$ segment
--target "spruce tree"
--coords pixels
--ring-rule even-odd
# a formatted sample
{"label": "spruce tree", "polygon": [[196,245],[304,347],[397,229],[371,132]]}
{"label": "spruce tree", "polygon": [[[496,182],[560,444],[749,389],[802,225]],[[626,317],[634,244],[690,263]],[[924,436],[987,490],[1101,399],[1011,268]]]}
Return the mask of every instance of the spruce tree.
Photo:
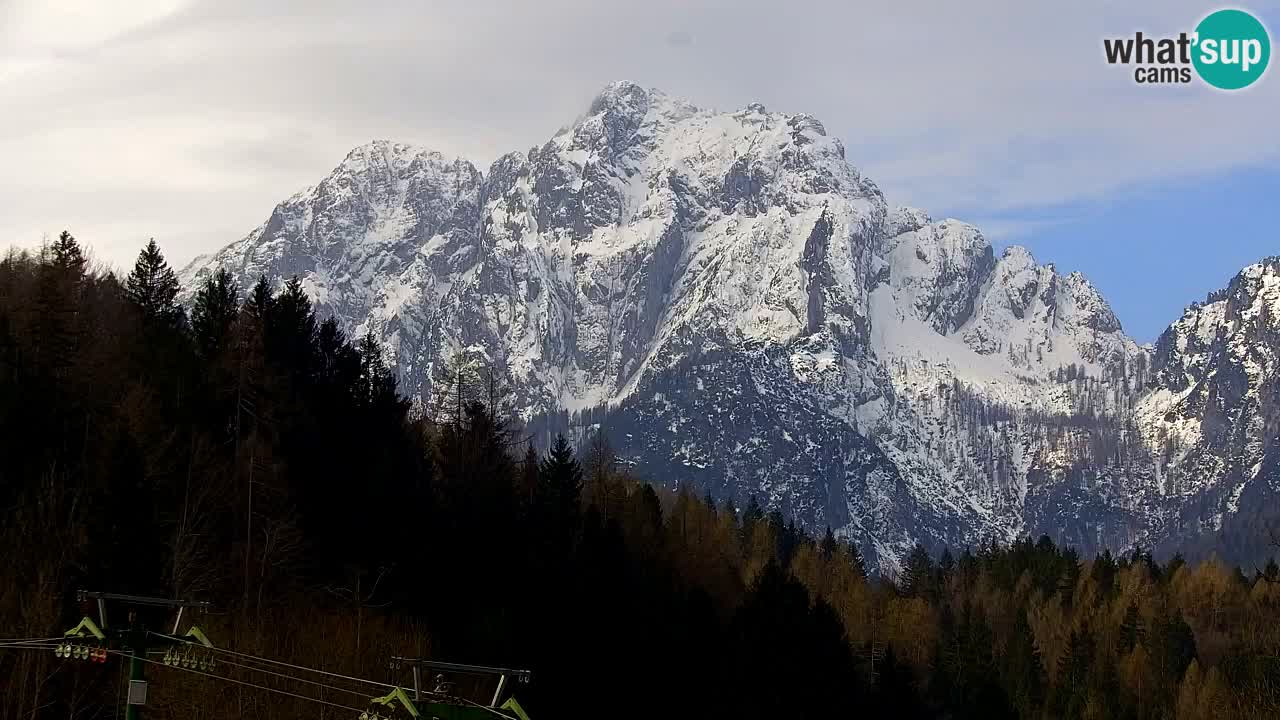
{"label": "spruce tree", "polygon": [[575,521],[579,513],[583,480],[583,472],[566,438],[560,433],[545,458],[540,462],[538,475],[539,495],[547,519],[555,524],[566,525]]}
{"label": "spruce tree", "polygon": [[934,676],[930,683],[930,689],[936,700],[944,704],[953,704],[960,691],[965,680],[963,676],[964,669],[967,613],[962,613],[958,619],[951,603],[942,603],[939,609],[936,636],[934,640],[933,656],[934,660]]}
{"label": "spruce tree", "polygon": [[797,716],[828,718],[844,715],[857,704],[857,696],[860,690],[853,655],[843,622],[832,606],[823,598],[815,597],[808,621],[808,638],[803,640],[804,647],[808,650],[806,680],[811,691],[806,692],[808,707],[800,707]]}
{"label": "spruce tree", "polygon": [[298,377],[307,377],[314,369],[317,359],[313,354],[318,326],[310,300],[303,289],[299,278],[295,276],[290,278],[275,299],[268,316],[266,342],[268,353]]}
{"label": "spruce tree", "polygon": [[371,330],[362,337],[357,350],[360,360],[360,367],[357,385],[357,401],[361,406],[371,408],[388,408],[399,402],[397,394],[397,382],[393,372],[384,360],[382,348]]}
{"label": "spruce tree", "polygon": [[38,287],[36,305],[37,312],[34,344],[34,357],[41,371],[52,377],[61,379],[66,377],[80,346],[81,329],[79,320],[86,274],[86,262],[78,242],[69,232],[64,230],[55,241],[42,252],[37,279]]}
{"label": "spruce tree", "polygon": [[955,560],[948,547],[944,549],[938,563],[937,574],[938,579],[935,590],[939,592],[945,589],[948,583],[951,579],[955,571]]}
{"label": "spruce tree", "polygon": [[529,442],[520,466],[517,491],[523,510],[526,514],[531,512],[531,507],[538,490],[539,468],[540,458],[532,442]]}
{"label": "spruce tree", "polygon": [[207,277],[195,295],[192,313],[192,330],[198,351],[204,359],[215,359],[227,346],[230,341],[232,326],[238,313],[238,288],[231,274],[224,268],[220,268],[213,276]]}
{"label": "spruce tree", "polygon": [[1062,552],[1063,569],[1058,581],[1057,589],[1062,596],[1064,604],[1070,606],[1074,599],[1075,590],[1081,574],[1081,568],[1077,551],[1073,548],[1068,548]]}
{"label": "spruce tree", "polygon": [[1193,632],[1183,617],[1181,611],[1174,608],[1171,613],[1168,609],[1161,608],[1153,620],[1150,636],[1152,648],[1152,655],[1168,682],[1177,683],[1188,666],[1197,656],[1197,648]]}
{"label": "spruce tree", "polygon": [[1057,681],[1057,708],[1060,716],[1077,716],[1087,700],[1090,671],[1093,662],[1095,646],[1093,636],[1087,625],[1071,632],[1065,650],[1059,659]]}
{"label": "spruce tree", "polygon": [[1011,702],[1023,717],[1035,717],[1044,699],[1045,678],[1042,657],[1035,643],[1034,635],[1027,618],[1026,611],[1020,608],[1016,613],[1015,622],[1010,635],[1009,645],[1005,659],[1008,668],[1005,675],[1007,679],[1007,693]]}
{"label": "spruce tree", "polygon": [[920,597],[928,595],[934,571],[934,566],[928,552],[921,543],[917,543],[907,557],[899,583],[899,588],[903,595],[909,597]]}
{"label": "spruce tree", "polygon": [[891,645],[885,649],[883,659],[877,664],[878,668],[875,679],[875,696],[869,717],[890,717],[906,720],[936,716],[928,712],[921,697],[921,693],[910,666],[898,660]]}
{"label": "spruce tree", "polygon": [[764,513],[755,495],[751,494],[742,514],[740,532],[740,544],[745,551],[751,547],[753,537],[757,524],[763,520]]}
{"label": "spruce tree", "polygon": [[270,283],[265,275],[261,275],[250,292],[244,308],[259,326],[264,326],[274,307],[275,300]]}
{"label": "spruce tree", "polygon": [[126,278],[125,296],[140,311],[145,322],[158,327],[178,327],[185,313],[176,301],[180,288],[176,274],[166,261],[156,242],[153,238],[140,252],[134,268]]}
{"label": "spruce tree", "polygon": [[1090,577],[1097,585],[1103,597],[1109,598],[1113,592],[1118,566],[1109,549],[1105,549],[1101,554],[1096,557],[1090,572]]}
{"label": "spruce tree", "polygon": [[360,372],[361,356],[347,342],[345,334],[339,327],[336,319],[331,316],[322,323],[317,333],[317,356],[319,377],[326,383],[334,387],[344,387],[355,384]]}
{"label": "spruce tree", "polygon": [[69,231],[64,230],[49,248],[51,264],[57,271],[72,277],[78,281],[84,278],[87,262],[79,243]]}
{"label": "spruce tree", "polygon": [[1136,602],[1131,600],[1127,608],[1120,627],[1120,649],[1122,653],[1130,653],[1145,637],[1145,632]]}
{"label": "spruce tree", "polygon": [[825,560],[830,560],[835,554],[838,544],[836,539],[830,527],[828,526],[820,543],[819,550],[821,557]]}
{"label": "spruce tree", "polygon": [[[811,606],[807,589],[773,559],[769,559],[753,583],[734,617],[735,634],[739,644],[734,654],[737,664],[735,674],[747,679],[747,683],[754,686],[803,687],[810,676],[809,668],[815,649],[807,632]],[[733,714],[749,717],[819,717],[801,710],[810,698],[789,697],[780,693],[767,693],[756,697],[742,697],[737,700],[745,704]]]}

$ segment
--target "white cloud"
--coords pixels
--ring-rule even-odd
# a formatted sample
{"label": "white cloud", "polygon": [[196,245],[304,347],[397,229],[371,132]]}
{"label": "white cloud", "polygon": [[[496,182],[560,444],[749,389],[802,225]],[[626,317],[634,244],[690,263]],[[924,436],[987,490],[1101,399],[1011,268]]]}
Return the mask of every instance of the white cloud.
{"label": "white cloud", "polygon": [[188,4],[186,0],[132,0],[116,3],[87,0],[21,0],[5,3],[0,9],[0,16],[6,21],[0,33],[10,51],[37,53],[74,51],[85,46],[99,44],[128,31],[174,14]]}
{"label": "white cloud", "polygon": [[1100,40],[1141,29],[1153,33],[1189,29],[1205,8],[1182,0],[1139,7],[1096,0],[1072,4],[903,2],[875,9],[835,1],[661,0],[646,3],[558,0],[536,2],[269,0],[0,2],[0,233],[4,241],[38,242],[40,232],[70,227],[113,263],[128,264],[143,238],[155,235],[177,263],[236,238],[263,221],[273,204],[324,175],[352,146],[379,136],[417,142],[485,164],[502,152],[537,145],[583,110],[597,88],[614,79],[629,78],[712,107],[734,108],[756,99],[775,109],[811,112],[847,144],[850,156],[898,202],[983,218],[1093,198],[1144,183],[1277,162],[1280,138],[1270,126],[1280,110],[1280,81],[1270,77],[1257,89],[1229,96],[1198,88],[1137,87],[1124,70],[1104,64]]}

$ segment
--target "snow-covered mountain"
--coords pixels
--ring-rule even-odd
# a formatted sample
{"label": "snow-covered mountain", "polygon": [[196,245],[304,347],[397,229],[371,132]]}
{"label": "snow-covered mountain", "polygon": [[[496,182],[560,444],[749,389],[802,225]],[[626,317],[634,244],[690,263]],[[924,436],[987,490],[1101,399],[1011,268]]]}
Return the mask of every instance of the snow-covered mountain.
{"label": "snow-covered mountain", "polygon": [[1152,349],[1135,344],[1095,288],[1079,273],[1063,275],[1016,246],[997,257],[978,229],[954,220],[933,221],[923,210],[889,207],[878,188],[846,161],[843,146],[809,115],[770,112],[756,103],[736,112],[708,111],[627,82],[607,86],[582,117],[538,148],[502,156],[484,173],[465,160],[406,145],[378,141],[353,150],[327,178],[287,200],[246,238],[193,262],[181,275],[189,289],[219,265],[231,269],[245,288],[257,279],[299,276],[322,314],[334,314],[351,334],[373,330],[394,355],[407,391],[429,402],[447,363],[469,357],[506,378],[512,410],[537,430],[590,426],[608,434],[619,455],[656,483],[688,483],[742,503],[751,493],[813,526],[855,537],[890,571],[912,542],[958,545],[1043,531],[1090,548],[1160,542],[1216,523],[1237,509],[1241,489],[1259,475],[1276,436],[1276,359],[1280,269],[1275,261],[1247,268],[1222,297],[1192,308]]}

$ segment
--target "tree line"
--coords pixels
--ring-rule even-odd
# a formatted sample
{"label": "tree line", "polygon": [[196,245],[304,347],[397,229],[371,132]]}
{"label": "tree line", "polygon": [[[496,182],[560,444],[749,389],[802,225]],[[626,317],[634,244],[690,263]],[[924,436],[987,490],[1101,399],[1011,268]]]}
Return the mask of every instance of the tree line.
{"label": "tree line", "polygon": [[[868,573],[859,546],[830,533],[810,533],[753,500],[741,509],[685,488],[667,492],[632,477],[599,437],[574,447],[561,436],[542,454],[493,398],[501,389],[458,366],[445,373],[451,400],[411,410],[375,337],[348,338],[334,319],[319,319],[298,279],[240,289],[226,271],[205,278],[184,307],[176,276],[153,241],[125,278],[91,267],[75,238],[67,233],[37,252],[11,251],[0,263],[0,538],[0,636],[50,637],[80,618],[73,591],[80,588],[209,600],[216,611],[197,620],[217,645],[363,677],[408,683],[386,666],[391,654],[532,669],[534,682],[515,691],[533,718],[615,717],[1187,718],[1275,716],[1280,668],[1280,570],[1273,564],[1250,574],[1218,563],[1157,562],[1144,552],[1084,559],[1046,538],[946,552],[936,558],[918,547],[887,577]],[[0,651],[0,719],[114,717],[121,679],[116,666],[62,665],[51,653]],[[148,718],[315,717],[319,709],[305,702],[162,669],[153,672]]]}

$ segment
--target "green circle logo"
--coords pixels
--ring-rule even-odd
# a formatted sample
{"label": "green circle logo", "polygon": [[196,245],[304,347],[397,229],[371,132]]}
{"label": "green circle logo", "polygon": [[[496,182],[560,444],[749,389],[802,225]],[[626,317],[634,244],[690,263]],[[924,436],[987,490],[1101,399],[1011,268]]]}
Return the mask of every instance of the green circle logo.
{"label": "green circle logo", "polygon": [[1224,9],[1213,12],[1202,20],[1196,28],[1195,47],[1192,60],[1196,71],[1205,82],[1214,87],[1225,90],[1235,90],[1247,87],[1259,79],[1265,71],[1270,58],[1270,38],[1264,25],[1250,13],[1236,9]]}

